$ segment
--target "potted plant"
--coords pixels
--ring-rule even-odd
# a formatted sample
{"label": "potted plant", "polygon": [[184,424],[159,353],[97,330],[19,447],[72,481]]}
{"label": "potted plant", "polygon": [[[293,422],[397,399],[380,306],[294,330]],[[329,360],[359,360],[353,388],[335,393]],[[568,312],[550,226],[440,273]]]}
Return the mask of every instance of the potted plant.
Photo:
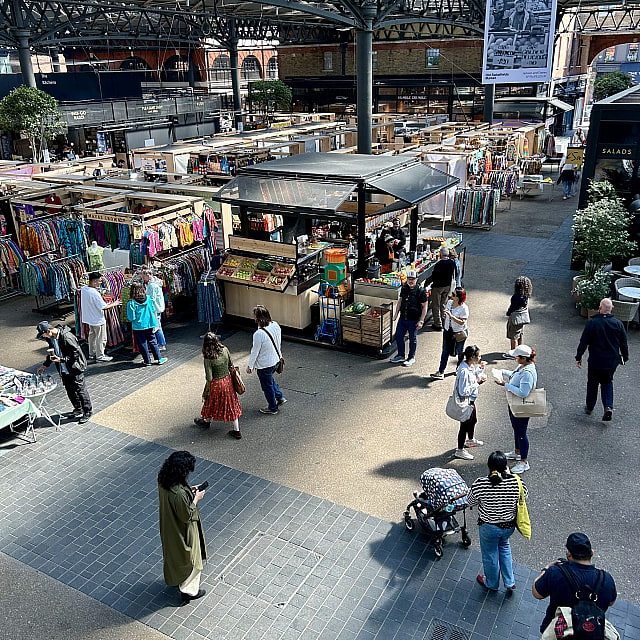
{"label": "potted plant", "polygon": [[632,254],[637,245],[630,238],[628,230],[631,219],[620,198],[612,196],[611,185],[606,182],[593,182],[589,189],[590,202],[585,209],[577,211],[574,218],[574,255],[585,260],[585,274],[589,280],[599,271],[611,262],[614,257],[624,257]]}
{"label": "potted plant", "polygon": [[587,276],[576,285],[575,289],[575,293],[577,297],[577,304],[581,309],[581,314],[585,317],[590,317],[598,312],[600,301],[610,295],[610,287],[613,276],[614,275],[610,272],[600,270],[595,272],[591,277]]}

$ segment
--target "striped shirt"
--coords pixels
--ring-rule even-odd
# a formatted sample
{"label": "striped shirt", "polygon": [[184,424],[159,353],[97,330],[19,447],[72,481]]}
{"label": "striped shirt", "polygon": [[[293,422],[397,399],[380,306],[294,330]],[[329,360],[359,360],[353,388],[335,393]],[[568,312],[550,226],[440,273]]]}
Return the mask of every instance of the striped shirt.
{"label": "striped shirt", "polygon": [[[516,478],[511,475],[494,486],[486,476],[478,478],[472,485],[468,497],[469,506],[478,506],[479,520],[484,523],[501,525],[514,522],[516,518],[517,503],[519,498],[519,488]],[[528,494],[527,488],[523,482],[525,498]]]}

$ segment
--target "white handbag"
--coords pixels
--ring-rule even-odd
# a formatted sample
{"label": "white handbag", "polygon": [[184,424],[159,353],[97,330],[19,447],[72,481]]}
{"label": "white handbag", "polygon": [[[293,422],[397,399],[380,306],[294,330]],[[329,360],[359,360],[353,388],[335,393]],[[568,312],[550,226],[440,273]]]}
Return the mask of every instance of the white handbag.
{"label": "white handbag", "polygon": [[447,416],[456,421],[464,422],[470,418],[473,411],[473,405],[471,405],[468,397],[462,397],[458,394],[457,389],[458,380],[456,379],[452,393],[447,402],[445,410]]}

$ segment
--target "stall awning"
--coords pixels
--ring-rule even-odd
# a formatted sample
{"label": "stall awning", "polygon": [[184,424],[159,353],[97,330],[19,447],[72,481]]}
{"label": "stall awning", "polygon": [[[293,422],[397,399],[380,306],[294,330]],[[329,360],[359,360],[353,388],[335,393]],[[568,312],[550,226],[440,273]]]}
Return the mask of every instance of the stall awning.
{"label": "stall awning", "polygon": [[241,175],[232,180],[218,192],[216,199],[240,206],[262,207],[266,210],[279,210],[290,208],[300,211],[323,213],[334,213],[356,188],[356,184],[306,180],[292,180],[252,175]]}
{"label": "stall awning", "polygon": [[555,107],[560,110],[566,112],[574,110],[573,106],[563,101],[556,98],[550,98],[548,101],[551,106]]}
{"label": "stall awning", "polygon": [[459,179],[443,172],[421,163],[416,163],[386,175],[368,180],[368,184],[378,190],[393,196],[405,202],[409,205],[415,205],[459,183]]}

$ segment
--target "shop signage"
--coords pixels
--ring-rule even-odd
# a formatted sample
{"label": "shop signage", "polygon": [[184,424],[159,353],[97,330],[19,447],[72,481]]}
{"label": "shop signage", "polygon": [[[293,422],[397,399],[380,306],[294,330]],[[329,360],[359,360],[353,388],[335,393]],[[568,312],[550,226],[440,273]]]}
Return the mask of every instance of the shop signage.
{"label": "shop signage", "polygon": [[162,105],[157,104],[155,105],[143,105],[141,108],[142,111],[148,113],[155,114],[160,113],[162,109]]}
{"label": "shop signage", "polygon": [[556,0],[517,0],[510,2],[503,0],[486,0],[486,11],[482,83],[490,84],[527,83],[531,82],[542,83],[550,81],[552,67],[556,9]]}
{"label": "shop signage", "polygon": [[272,124],[272,128],[276,129],[289,127],[293,125],[292,124],[290,120],[286,121],[276,122]]}
{"label": "shop signage", "polygon": [[68,113],[72,120],[76,121],[80,121],[85,120],[87,115],[87,111],[85,110],[78,110],[76,111],[72,111],[68,112]]}
{"label": "shop signage", "polygon": [[625,159],[634,159],[636,155],[636,145],[622,145],[606,144],[598,146],[598,157],[624,158]]}
{"label": "shop signage", "polygon": [[99,221],[115,223],[120,224],[127,224],[127,225],[131,223],[131,217],[121,215],[113,214],[100,213],[88,212],[84,211],[83,214],[86,218]]}
{"label": "shop signage", "polygon": [[580,170],[583,162],[584,154],[584,148],[568,148],[567,151],[566,163],[576,165],[577,169]]}

